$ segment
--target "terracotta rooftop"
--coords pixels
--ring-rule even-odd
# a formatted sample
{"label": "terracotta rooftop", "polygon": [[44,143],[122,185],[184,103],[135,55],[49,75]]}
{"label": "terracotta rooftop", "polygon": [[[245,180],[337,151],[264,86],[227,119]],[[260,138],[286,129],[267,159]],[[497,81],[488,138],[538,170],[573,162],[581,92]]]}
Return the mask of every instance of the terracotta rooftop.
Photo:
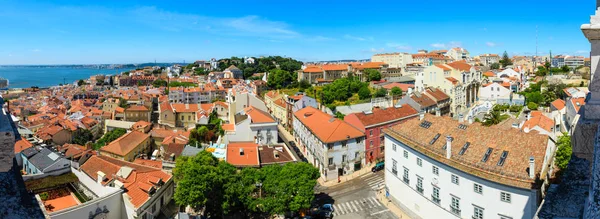
{"label": "terracotta rooftop", "polygon": [[100,150],[103,151],[115,154],[120,156],[124,156],[128,154],[140,144],[145,140],[149,138],[149,135],[142,132],[136,131],[132,131],[124,135],[113,141],[109,144],[101,148]]}
{"label": "terracotta rooftop", "polygon": [[331,143],[360,137],[365,136],[363,132],[344,121],[335,118],[330,115],[310,106],[309,106],[294,113],[294,116],[305,126],[318,138],[325,143]]}
{"label": "terracotta rooftop", "polygon": [[585,105],[585,98],[581,97],[577,98],[570,98],[570,100],[576,111],[577,113],[581,107],[581,106]]}
{"label": "terracotta rooftop", "polygon": [[452,69],[442,64],[436,64],[438,65],[434,65],[439,68],[440,68],[444,71],[449,71]]}
{"label": "terracotta rooftop", "polygon": [[462,71],[469,72],[472,66],[468,64],[464,61],[457,61],[455,62],[454,62],[446,64],[454,69],[456,69]]}
{"label": "terracotta rooftop", "polygon": [[33,146],[29,141],[23,138],[15,142],[14,149],[14,153],[16,154],[24,150]]}
{"label": "terracotta rooftop", "polygon": [[227,146],[226,161],[231,164],[238,167],[257,167],[260,165],[259,161],[258,148],[258,144],[251,142],[230,142]]}
{"label": "terracotta rooftop", "polygon": [[486,71],[488,72],[484,72],[483,75],[484,76],[491,77],[495,77],[496,75],[496,74],[490,71]]}
{"label": "terracotta rooftop", "polygon": [[409,88],[414,88],[414,84],[408,84],[396,82],[392,82],[394,83],[390,83],[383,86],[382,87],[386,89],[390,90],[394,87],[398,87],[399,88],[403,91],[405,92],[409,90]]}
{"label": "terracotta rooftop", "polygon": [[425,95],[421,94],[416,94],[416,93],[410,96],[412,97],[409,98],[413,99],[413,100],[424,108],[432,106],[436,104],[436,102],[432,99]]}
{"label": "terracotta rooftop", "polygon": [[[400,107],[395,107],[383,108],[375,107],[368,113],[363,112],[350,114],[345,116],[344,120],[358,128],[362,130],[369,127],[383,125],[395,122],[399,120],[407,119],[413,117],[417,116],[418,112],[408,104],[405,104]],[[355,121],[359,121],[360,125],[357,125]]]}
{"label": "terracotta rooftop", "polygon": [[270,114],[267,113],[259,109],[252,106],[251,106],[244,109],[246,116],[248,114],[252,121],[252,123],[274,123],[275,121]]}
{"label": "terracotta rooftop", "polygon": [[551,105],[554,106],[557,110],[561,110],[564,109],[565,105],[565,101],[561,99],[556,99],[555,101],[551,102]]}
{"label": "terracotta rooftop", "polygon": [[[438,117],[426,114],[423,120],[416,119],[408,120],[400,126],[396,126],[385,130],[386,134],[430,158],[464,172],[482,179],[510,186],[528,189],[540,187],[535,183],[535,179],[531,179],[528,172],[530,155],[534,157],[536,177],[540,177],[548,142],[548,136],[531,133],[524,133],[517,129],[504,130],[494,127],[485,127],[478,123],[466,125],[464,129],[459,128],[460,123],[449,117]],[[453,138],[451,144],[451,158],[447,160],[445,148],[447,135]],[[468,141],[469,145],[461,156],[461,150]],[[489,156],[484,160],[488,148],[492,148]],[[508,153],[504,160],[500,158],[504,151]],[[432,140],[439,134],[438,140]]]}
{"label": "terracotta rooftop", "polygon": [[[123,182],[125,190],[135,208],[138,208],[148,201],[151,196],[147,190],[159,188],[161,186],[153,183],[157,178],[164,183],[170,180],[173,177],[159,169],[144,165],[128,162],[105,156],[98,156],[94,155],[81,166],[81,169],[94,180],[97,180],[97,171],[102,171],[106,176],[105,184],[111,181],[117,177],[119,181]],[[117,176],[119,171],[123,167],[128,167],[132,169],[131,173],[126,178]]]}
{"label": "terracotta rooftop", "polygon": [[318,66],[307,66],[303,71],[303,72],[308,73],[321,73],[324,71]]}
{"label": "terracotta rooftop", "polygon": [[322,69],[325,71],[347,71],[348,69],[348,64],[326,64],[322,66]]}
{"label": "terracotta rooftop", "polygon": [[279,164],[296,161],[295,159],[290,153],[286,145],[275,145],[273,146],[258,146],[259,155],[260,163],[261,165],[278,164]]}
{"label": "terracotta rooftop", "polygon": [[522,127],[523,130],[527,129],[531,129],[537,126],[549,132],[551,132],[554,125],[554,121],[551,119],[547,117],[540,111],[532,111],[530,116],[532,117],[529,120],[525,121]]}
{"label": "terracotta rooftop", "polygon": [[458,80],[456,78],[452,77],[446,77],[446,80],[450,81],[452,84],[457,84],[458,82]]}
{"label": "terracotta rooftop", "polygon": [[428,87],[428,88],[425,89],[425,93],[431,97],[433,97],[436,102],[442,101],[450,99],[451,98],[440,89]]}
{"label": "terracotta rooftop", "polygon": [[162,161],[158,160],[152,160],[136,158],[133,162],[134,163],[145,166],[152,167],[159,169],[162,169]]}

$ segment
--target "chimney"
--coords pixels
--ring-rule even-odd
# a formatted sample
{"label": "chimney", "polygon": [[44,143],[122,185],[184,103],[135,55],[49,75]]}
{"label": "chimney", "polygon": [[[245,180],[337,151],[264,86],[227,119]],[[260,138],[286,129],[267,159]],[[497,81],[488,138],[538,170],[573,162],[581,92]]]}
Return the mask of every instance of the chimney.
{"label": "chimney", "polygon": [[423,110],[422,109],[419,113],[419,120],[423,120],[424,118],[424,114],[425,114]]}
{"label": "chimney", "polygon": [[529,161],[529,177],[532,179],[536,178],[535,177],[535,158],[532,156],[530,156]]}
{"label": "chimney", "polygon": [[458,119],[459,123],[463,123],[464,121],[464,116],[461,114],[459,114],[459,118]]}
{"label": "chimney", "polygon": [[449,159],[451,158],[451,146],[452,138],[449,134],[446,138],[447,143],[446,144],[446,158]]}
{"label": "chimney", "polygon": [[244,149],[242,148],[239,149],[240,156],[244,155]]}
{"label": "chimney", "polygon": [[436,117],[440,117],[441,115],[441,110],[438,108],[436,108]]}
{"label": "chimney", "polygon": [[104,175],[106,174],[101,171],[98,171],[97,174],[97,183],[101,185],[102,185],[102,183],[105,179],[106,176]]}
{"label": "chimney", "polygon": [[473,122],[473,116],[469,116],[468,119],[468,124],[472,124]]}

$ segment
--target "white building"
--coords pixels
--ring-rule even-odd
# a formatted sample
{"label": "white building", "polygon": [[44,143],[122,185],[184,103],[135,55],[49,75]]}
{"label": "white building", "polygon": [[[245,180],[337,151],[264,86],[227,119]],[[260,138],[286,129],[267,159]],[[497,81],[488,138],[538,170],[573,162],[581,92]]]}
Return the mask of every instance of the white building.
{"label": "white building", "polygon": [[586,57],[580,56],[567,56],[565,57],[564,58],[564,65],[568,66],[569,68],[574,69],[580,66],[584,66],[585,58]]}
{"label": "white building", "polygon": [[[479,88],[479,100],[482,101],[490,101],[495,102],[499,99],[510,99],[511,90],[509,89],[511,84],[507,83],[499,83],[493,82],[495,83],[486,84]],[[509,87],[504,87],[507,86]]]}
{"label": "white building", "polygon": [[311,106],[295,111],[293,121],[294,137],[300,149],[309,162],[319,169],[323,179],[328,180],[335,180],[340,176],[352,173],[356,167],[362,167],[364,164],[364,153],[365,149],[364,140],[364,133],[346,122],[335,118]]}
{"label": "white building", "polygon": [[448,56],[455,60],[456,61],[466,60],[470,60],[471,59],[470,54],[466,49],[458,47],[454,48],[453,48],[447,51],[446,56]]}
{"label": "white building", "polygon": [[480,62],[482,64],[485,66],[489,66],[488,67],[495,63],[499,63],[500,59],[499,55],[495,54],[484,54],[479,56]]}
{"label": "white building", "polygon": [[389,65],[389,68],[402,68],[406,67],[407,64],[413,63],[413,59],[411,54],[405,53],[385,53],[383,54],[376,54],[372,56],[371,61],[372,62],[383,62]]}
{"label": "white building", "polygon": [[539,182],[546,178],[548,163],[553,155],[556,146],[546,136],[533,133],[526,134],[517,129],[500,130],[493,127],[484,127],[477,123],[469,125],[460,123],[449,118],[427,115],[418,120],[410,120],[399,126],[395,126],[385,131],[385,183],[391,199],[395,204],[401,204],[413,213],[423,218],[471,218],[475,219],[490,218],[510,219],[525,218],[533,218],[539,205],[542,186]]}
{"label": "white building", "polygon": [[278,143],[278,132],[277,123],[273,117],[268,113],[253,106],[245,108],[233,116],[233,120],[230,120],[230,124],[223,125],[223,129],[225,130],[225,142],[254,142],[263,145],[270,145]]}

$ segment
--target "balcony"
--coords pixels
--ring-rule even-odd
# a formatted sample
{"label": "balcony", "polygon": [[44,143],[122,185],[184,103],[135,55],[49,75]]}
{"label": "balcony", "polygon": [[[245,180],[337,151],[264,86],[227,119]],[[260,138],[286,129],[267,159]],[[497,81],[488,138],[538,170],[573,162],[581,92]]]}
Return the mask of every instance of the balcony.
{"label": "balcony", "polygon": [[392,173],[397,176],[397,170],[396,169],[392,169]]}
{"label": "balcony", "polygon": [[431,200],[435,203],[439,205],[441,201],[441,199],[438,199],[440,198],[434,196],[433,194],[431,197]]}
{"label": "balcony", "polygon": [[417,187],[416,189],[419,193],[423,194],[424,189],[421,187]]}
{"label": "balcony", "polygon": [[461,211],[460,209],[452,206],[450,206],[451,210],[452,213],[460,217]]}
{"label": "balcony", "polygon": [[410,181],[409,178],[403,177],[403,181],[407,184],[409,184]]}

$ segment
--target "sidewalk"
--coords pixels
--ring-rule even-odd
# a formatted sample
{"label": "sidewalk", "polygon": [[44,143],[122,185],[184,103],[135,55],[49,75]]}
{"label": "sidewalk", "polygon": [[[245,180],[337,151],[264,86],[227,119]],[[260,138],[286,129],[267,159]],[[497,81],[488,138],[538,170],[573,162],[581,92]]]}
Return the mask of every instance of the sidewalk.
{"label": "sidewalk", "polygon": [[377,199],[396,216],[401,219],[411,219],[411,217],[410,217],[405,213],[397,206],[393,203],[392,202],[392,201],[385,197],[385,188],[384,188],[377,191]]}
{"label": "sidewalk", "polygon": [[367,165],[366,165],[358,171],[356,171],[349,175],[341,176],[340,178],[341,182],[338,183],[337,179],[325,181],[321,178],[318,179],[318,184],[319,182],[320,186],[328,187],[344,183],[345,182],[356,178],[368,173],[370,173],[372,168],[375,164],[376,163],[372,163]]}

